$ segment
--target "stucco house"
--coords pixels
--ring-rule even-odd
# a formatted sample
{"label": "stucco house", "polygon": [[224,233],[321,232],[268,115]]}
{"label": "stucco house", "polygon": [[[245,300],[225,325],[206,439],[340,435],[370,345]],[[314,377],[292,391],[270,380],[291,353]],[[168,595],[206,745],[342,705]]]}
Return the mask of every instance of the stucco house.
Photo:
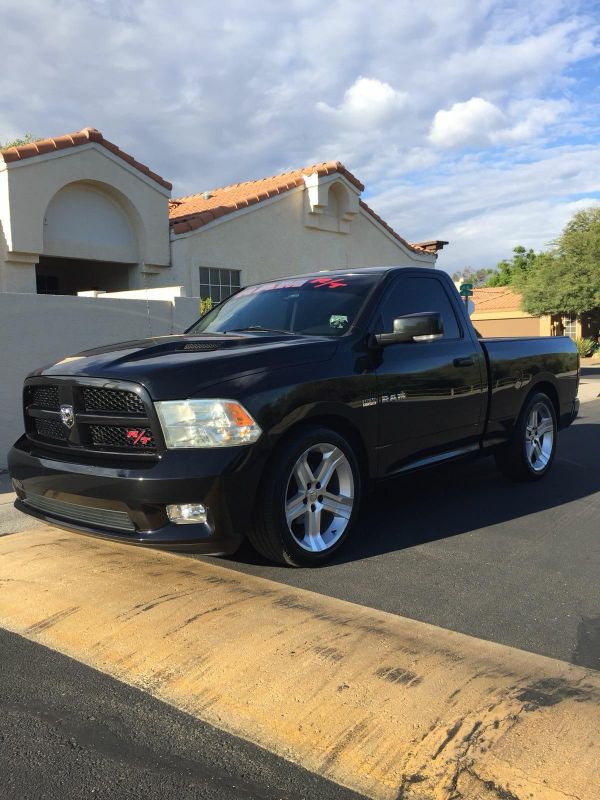
{"label": "stucco house", "polygon": [[488,288],[474,288],[472,298],[475,308],[471,316],[473,323],[482,336],[491,337],[532,336],[551,335],[551,321],[549,317],[534,317],[521,309],[522,298],[520,294],[513,291],[507,286]]}
{"label": "stucco house", "polygon": [[79,132],[0,151],[0,292],[74,295],[83,291],[117,292],[180,285],[188,297],[209,297],[218,302],[242,284],[316,268],[400,264],[434,267],[437,251],[447,243],[435,240],[412,244],[397,233],[362,200],[363,184],[339,162],[318,164],[270,177],[204,191],[194,195],[171,200],[172,184],[104,138],[96,128],[85,128]]}
{"label": "stucco house", "polygon": [[472,322],[483,337],[495,337],[568,335],[572,338],[588,337],[596,340],[600,327],[600,310],[592,311],[579,317],[543,316],[534,316],[522,310],[522,295],[505,286],[504,287],[474,288],[473,293],[474,311],[471,315]]}

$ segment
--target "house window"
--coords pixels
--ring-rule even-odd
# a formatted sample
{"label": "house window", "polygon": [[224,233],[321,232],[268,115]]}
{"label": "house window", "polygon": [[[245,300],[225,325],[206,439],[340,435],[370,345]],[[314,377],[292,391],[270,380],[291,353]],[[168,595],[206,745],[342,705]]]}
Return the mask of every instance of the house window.
{"label": "house window", "polygon": [[220,268],[213,268],[199,267],[200,285],[200,295],[201,299],[205,299],[210,298],[214,304],[218,303],[225,299],[240,288],[240,271]]}
{"label": "house window", "polygon": [[564,335],[575,339],[577,335],[577,318],[574,316],[570,317],[565,317],[563,321],[564,327]]}

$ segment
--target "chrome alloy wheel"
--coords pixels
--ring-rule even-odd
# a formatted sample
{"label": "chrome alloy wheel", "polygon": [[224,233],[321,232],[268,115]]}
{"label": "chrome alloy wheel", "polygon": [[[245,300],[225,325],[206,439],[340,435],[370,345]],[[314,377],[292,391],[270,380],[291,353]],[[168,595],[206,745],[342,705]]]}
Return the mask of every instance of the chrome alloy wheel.
{"label": "chrome alloy wheel", "polygon": [[525,446],[528,460],[531,467],[535,472],[542,472],[549,462],[552,455],[555,435],[553,418],[549,409],[545,403],[539,402],[532,407],[527,421]]}
{"label": "chrome alloy wheel", "polygon": [[296,543],[305,550],[312,552],[326,551],[336,543],[344,533],[350,519],[354,503],[354,480],[350,463],[340,448],[332,444],[320,443],[310,447],[300,456],[292,470],[287,486],[285,505],[285,512],[289,530]]}

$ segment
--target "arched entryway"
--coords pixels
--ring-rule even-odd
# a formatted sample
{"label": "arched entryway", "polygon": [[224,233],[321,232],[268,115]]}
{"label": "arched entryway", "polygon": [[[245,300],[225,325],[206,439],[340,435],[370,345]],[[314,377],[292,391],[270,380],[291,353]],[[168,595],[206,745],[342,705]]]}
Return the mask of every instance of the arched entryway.
{"label": "arched entryway", "polygon": [[55,194],[48,206],[44,217],[43,252],[36,267],[36,287],[38,293],[65,294],[76,294],[81,291],[124,291],[135,285],[137,266],[141,260],[140,245],[140,224],[137,213],[128,200],[111,187],[97,182],[80,181],[68,184]]}

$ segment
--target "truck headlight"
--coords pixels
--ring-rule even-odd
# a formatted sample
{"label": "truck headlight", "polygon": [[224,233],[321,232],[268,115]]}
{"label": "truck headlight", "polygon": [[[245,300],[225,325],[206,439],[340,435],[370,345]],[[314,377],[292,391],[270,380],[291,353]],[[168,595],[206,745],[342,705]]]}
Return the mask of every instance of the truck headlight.
{"label": "truck headlight", "polygon": [[254,443],[262,433],[261,429],[250,414],[237,401],[221,399],[191,399],[187,400],[160,401],[155,404],[167,447],[171,449],[184,448],[210,448],[236,446]]}

